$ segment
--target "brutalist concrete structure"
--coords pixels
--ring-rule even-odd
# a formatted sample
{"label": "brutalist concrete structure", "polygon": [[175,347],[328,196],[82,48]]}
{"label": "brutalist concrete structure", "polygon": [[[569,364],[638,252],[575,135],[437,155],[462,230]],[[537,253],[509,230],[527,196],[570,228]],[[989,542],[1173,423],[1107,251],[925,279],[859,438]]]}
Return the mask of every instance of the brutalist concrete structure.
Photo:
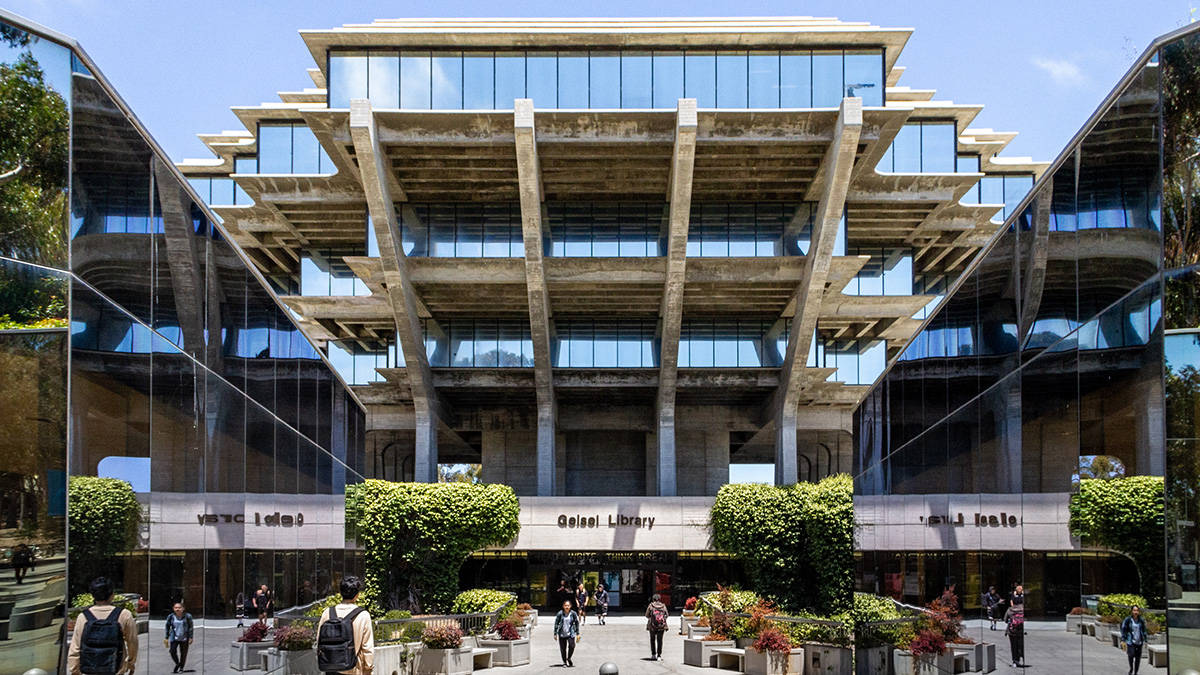
{"label": "brutalist concrete structure", "polygon": [[969,128],[982,107],[937,101],[933,90],[901,87],[898,57],[911,31],[829,19],[479,20],[399,20],[300,32],[315,59],[310,90],[280,93],[280,102],[233,108],[246,130],[200,136],[219,159],[185,161],[179,167],[209,199],[228,231],[351,382],[368,408],[368,465],[379,478],[431,481],[443,463],[480,463],[485,480],[507,483],[528,496],[707,496],[728,481],[730,463],[774,464],[777,484],[851,470],[853,412],[883,368],[914,337],[926,309],[967,266],[1046,165],[1030,160],[995,157],[1014,134]]}

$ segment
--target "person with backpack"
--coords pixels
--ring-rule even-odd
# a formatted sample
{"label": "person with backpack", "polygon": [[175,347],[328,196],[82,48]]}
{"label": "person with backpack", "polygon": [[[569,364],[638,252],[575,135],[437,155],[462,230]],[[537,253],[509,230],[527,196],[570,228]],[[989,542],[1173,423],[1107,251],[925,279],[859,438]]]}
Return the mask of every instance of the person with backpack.
{"label": "person with backpack", "polygon": [[558,640],[563,667],[573,667],[573,654],[577,640],[580,636],[580,627],[581,623],[579,615],[573,610],[571,600],[563,600],[561,609],[555,616],[553,631],[553,636]]}
{"label": "person with backpack", "polygon": [[598,585],[594,595],[597,610],[596,611],[598,623],[605,626],[610,601],[608,592],[602,580]]}
{"label": "person with backpack", "polygon": [[982,603],[986,611],[987,618],[990,622],[990,630],[996,630],[996,623],[998,618],[996,615],[996,610],[1001,604],[1001,599],[996,590],[995,586],[989,586],[988,590],[982,597]]}
{"label": "person with backpack", "polygon": [[24,543],[20,543],[14,549],[12,553],[12,567],[14,571],[14,578],[17,584],[23,584],[24,579],[28,571],[35,567],[33,552],[28,545]]}
{"label": "person with backpack", "polygon": [[374,637],[371,618],[366,609],[354,604],[364,583],[356,576],[346,576],[339,585],[342,602],[322,614],[317,629],[317,650],[318,670],[323,673],[340,673],[346,675],[371,675],[373,671]]}
{"label": "person with backpack", "polygon": [[651,660],[662,661],[662,654],[663,638],[668,626],[668,611],[659,594],[653,594],[652,601],[648,606],[645,615],[647,619],[647,630],[650,636]]}
{"label": "person with backpack", "polygon": [[165,626],[164,647],[168,647],[170,655],[175,665],[173,673],[184,673],[189,648],[193,641],[194,633],[194,624],[192,615],[184,610],[183,602],[176,602],[173,607],[173,612],[167,616]]}
{"label": "person with backpack", "polygon": [[1122,621],[1120,630],[1121,640],[1125,646],[1129,663],[1129,675],[1138,675],[1141,657],[1147,633],[1146,625],[1141,615],[1140,607],[1134,605],[1131,610],[1131,616],[1127,617]]}
{"label": "person with backpack", "polygon": [[1006,612],[1004,619],[1007,626],[1005,632],[1009,639],[1012,667],[1020,667],[1024,657],[1024,639],[1025,635],[1024,622],[1024,604],[1012,604]]}
{"label": "person with backpack", "polygon": [[76,619],[67,656],[67,667],[70,675],[122,675],[134,672],[138,651],[138,642],[135,618],[129,610],[112,605],[113,583],[105,577],[98,577],[89,584],[89,591],[95,603],[80,613]]}

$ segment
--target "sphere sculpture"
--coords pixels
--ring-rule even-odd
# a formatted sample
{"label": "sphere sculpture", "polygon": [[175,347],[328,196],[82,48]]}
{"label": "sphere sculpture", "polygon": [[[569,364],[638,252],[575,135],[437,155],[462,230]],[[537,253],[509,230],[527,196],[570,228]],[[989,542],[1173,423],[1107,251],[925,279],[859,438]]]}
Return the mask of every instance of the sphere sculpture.
{"label": "sphere sculpture", "polygon": [[619,675],[619,670],[617,665],[611,662],[607,662],[600,667],[599,671],[599,675]]}

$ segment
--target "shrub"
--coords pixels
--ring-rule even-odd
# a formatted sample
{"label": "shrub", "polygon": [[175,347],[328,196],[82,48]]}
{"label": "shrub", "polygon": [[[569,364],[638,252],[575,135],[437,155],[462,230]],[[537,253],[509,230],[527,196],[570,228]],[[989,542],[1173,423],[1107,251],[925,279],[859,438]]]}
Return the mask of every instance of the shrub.
{"label": "shrub", "polygon": [[309,617],[318,618],[324,614],[331,607],[335,606],[341,602],[341,596],[336,595],[330,595],[320,602],[313,605],[304,611],[304,615]]}
{"label": "shrub", "polygon": [[850,622],[854,631],[856,646],[866,647],[887,644],[905,648],[913,639],[915,629],[913,624],[901,623],[876,626],[868,626],[869,623],[898,619],[905,617],[890,598],[863,593],[854,593],[854,605],[850,615]]}
{"label": "shrub", "polygon": [[926,605],[928,611],[923,618],[923,621],[928,628],[942,637],[946,642],[956,642],[962,633],[962,623],[959,614],[957,597],[951,590],[947,590],[938,598]]}
{"label": "shrub", "polygon": [[708,619],[711,632],[717,634],[729,637],[732,636],[734,630],[733,619],[725,612],[719,611],[712,614],[711,617],[701,617],[701,620]]}
{"label": "shrub", "polygon": [[760,599],[758,595],[751,591],[734,590],[730,588],[718,586],[719,591],[712,591],[702,594],[705,602],[697,602],[697,615],[709,615],[714,612],[713,607],[725,612],[740,613],[748,612],[750,608],[757,604]]}
{"label": "shrub", "polygon": [[[78,615],[82,609],[92,606],[95,602],[93,596],[89,593],[79,593],[72,599],[70,616],[73,617]],[[138,604],[146,602],[143,600],[136,601],[114,594],[111,602],[114,606],[126,609],[136,616],[138,613]]]}
{"label": "shrub", "polygon": [[310,627],[299,625],[292,625],[277,630],[274,641],[275,647],[283,651],[304,651],[312,649],[315,641],[315,633]]}
{"label": "shrub", "polygon": [[790,640],[784,633],[775,628],[768,628],[759,635],[753,644],[753,648],[760,652],[786,653],[790,651],[792,647]]}
{"label": "shrub", "polygon": [[267,624],[257,621],[248,627],[238,639],[237,642],[261,642],[266,639],[268,632]]}
{"label": "shrub", "polygon": [[732,639],[725,634],[722,633],[710,632],[701,639],[704,641],[727,641]]}
{"label": "shrub", "polygon": [[794,615],[803,618],[834,622],[838,625],[832,625],[804,622],[787,622],[781,624],[780,629],[787,633],[793,644],[814,643],[821,643],[842,646],[849,646],[851,629],[851,614],[847,612],[829,616],[825,616],[804,612],[799,612]]}
{"label": "shrub", "polygon": [[[1164,597],[1163,576],[1161,570],[1164,553],[1164,539],[1161,535],[1164,527],[1164,479],[1160,476],[1132,476],[1112,479],[1082,479],[1078,491],[1070,496],[1070,533],[1083,539],[1085,544],[1102,546],[1122,552],[1129,556],[1137,566],[1142,594],[1157,601]],[[1152,536],[1156,531],[1160,536]]]}
{"label": "shrub", "polygon": [[394,621],[408,619],[412,617],[412,613],[405,610],[390,610],[384,615],[384,619]]}
{"label": "shrub", "polygon": [[916,633],[908,648],[914,656],[920,656],[926,654],[940,654],[946,649],[946,641],[944,637],[936,631],[924,628]]}
{"label": "shrub", "polygon": [[1117,624],[1123,621],[1121,617],[1115,614],[1101,614],[1099,617],[1100,622],[1110,624]]}
{"label": "shrub", "polygon": [[517,609],[528,612],[534,609],[531,604],[527,603],[521,603],[517,605]]}
{"label": "shrub", "polygon": [[836,612],[848,610],[852,603],[854,574],[853,545],[854,522],[851,478],[845,475],[835,475],[816,483],[801,483],[784,487],[765,485],[729,484],[721,488],[709,515],[715,549],[740,556],[756,589],[789,609],[816,607]]}
{"label": "shrub", "polygon": [[449,613],[456,614],[490,613],[501,609],[505,610],[500,618],[504,619],[509,618],[516,608],[515,603],[515,596],[509,592],[490,589],[471,589],[460,593],[456,596]]}
{"label": "shrub", "polygon": [[710,627],[710,617],[706,616],[702,616],[696,621],[696,625],[700,627]]}
{"label": "shrub", "polygon": [[124,480],[86,476],[71,476],[68,481],[68,516],[71,565],[71,584],[73,588],[83,588],[87,581],[99,575],[118,576],[109,573],[116,564],[117,555],[133,547],[141,514],[141,507],[130,484]]}
{"label": "shrub", "polygon": [[141,614],[149,612],[149,604],[147,600],[139,597],[136,602],[136,610],[135,614]]}
{"label": "shrub", "polygon": [[449,625],[434,626],[425,628],[421,635],[421,641],[427,649],[457,649],[462,646],[463,638],[463,632],[457,624],[447,624]]}
{"label": "shrub", "polygon": [[1077,607],[1070,609],[1069,615],[1073,616],[1077,616],[1087,614],[1083,607]]}
{"label": "shrub", "polygon": [[404,625],[402,637],[405,641],[412,642],[422,641],[424,631],[426,627],[423,622],[411,622]]}
{"label": "shrub", "polygon": [[684,606],[685,610],[691,611],[695,610],[697,602],[697,597],[693,596],[686,599]]}
{"label": "shrub", "polygon": [[495,628],[500,640],[517,640],[521,638],[516,625],[510,621],[504,620],[498,622]]}
{"label": "shrub", "polygon": [[749,610],[751,615],[747,621],[747,630],[751,636],[758,635],[769,629],[774,627],[774,623],[766,617],[779,614],[778,608],[768,601],[760,599],[758,603]]}
{"label": "shrub", "polygon": [[1102,615],[1114,615],[1122,619],[1131,615],[1133,605],[1141,608],[1144,616],[1146,613],[1147,603],[1143,596],[1132,594],[1108,594],[1100,597],[1098,601],[1097,612]]}
{"label": "shrub", "polygon": [[365,591],[372,600],[372,610],[403,608],[415,611],[448,609],[454,600],[461,565],[472,552],[490,545],[506,545],[519,533],[519,501],[510,486],[463,483],[399,483],[377,480],[369,480],[346,487],[346,524],[355,533],[364,551]]}

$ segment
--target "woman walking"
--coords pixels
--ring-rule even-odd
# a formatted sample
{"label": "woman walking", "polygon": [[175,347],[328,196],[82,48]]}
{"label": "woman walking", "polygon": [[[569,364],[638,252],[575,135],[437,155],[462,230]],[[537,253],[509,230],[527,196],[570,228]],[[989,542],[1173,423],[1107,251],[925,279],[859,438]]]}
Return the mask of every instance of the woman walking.
{"label": "woman walking", "polygon": [[647,620],[647,631],[649,632],[651,652],[651,660],[662,661],[663,638],[668,626],[668,611],[659,594],[654,594],[651,602],[648,606],[645,613]]}
{"label": "woman walking", "polygon": [[576,642],[580,635],[580,622],[579,615],[572,610],[570,600],[564,600],[561,609],[555,616],[553,634],[559,643],[561,659],[563,667],[573,667],[573,654]]}
{"label": "woman walking", "polygon": [[589,596],[589,595],[585,587],[581,580],[576,590],[576,596],[577,606],[581,623],[586,624],[586,608]]}
{"label": "woman walking", "polygon": [[1007,626],[1005,633],[1009,637],[1012,667],[1020,667],[1024,657],[1024,640],[1025,636],[1024,621],[1024,604],[1012,604],[1006,612],[1004,619]]}

